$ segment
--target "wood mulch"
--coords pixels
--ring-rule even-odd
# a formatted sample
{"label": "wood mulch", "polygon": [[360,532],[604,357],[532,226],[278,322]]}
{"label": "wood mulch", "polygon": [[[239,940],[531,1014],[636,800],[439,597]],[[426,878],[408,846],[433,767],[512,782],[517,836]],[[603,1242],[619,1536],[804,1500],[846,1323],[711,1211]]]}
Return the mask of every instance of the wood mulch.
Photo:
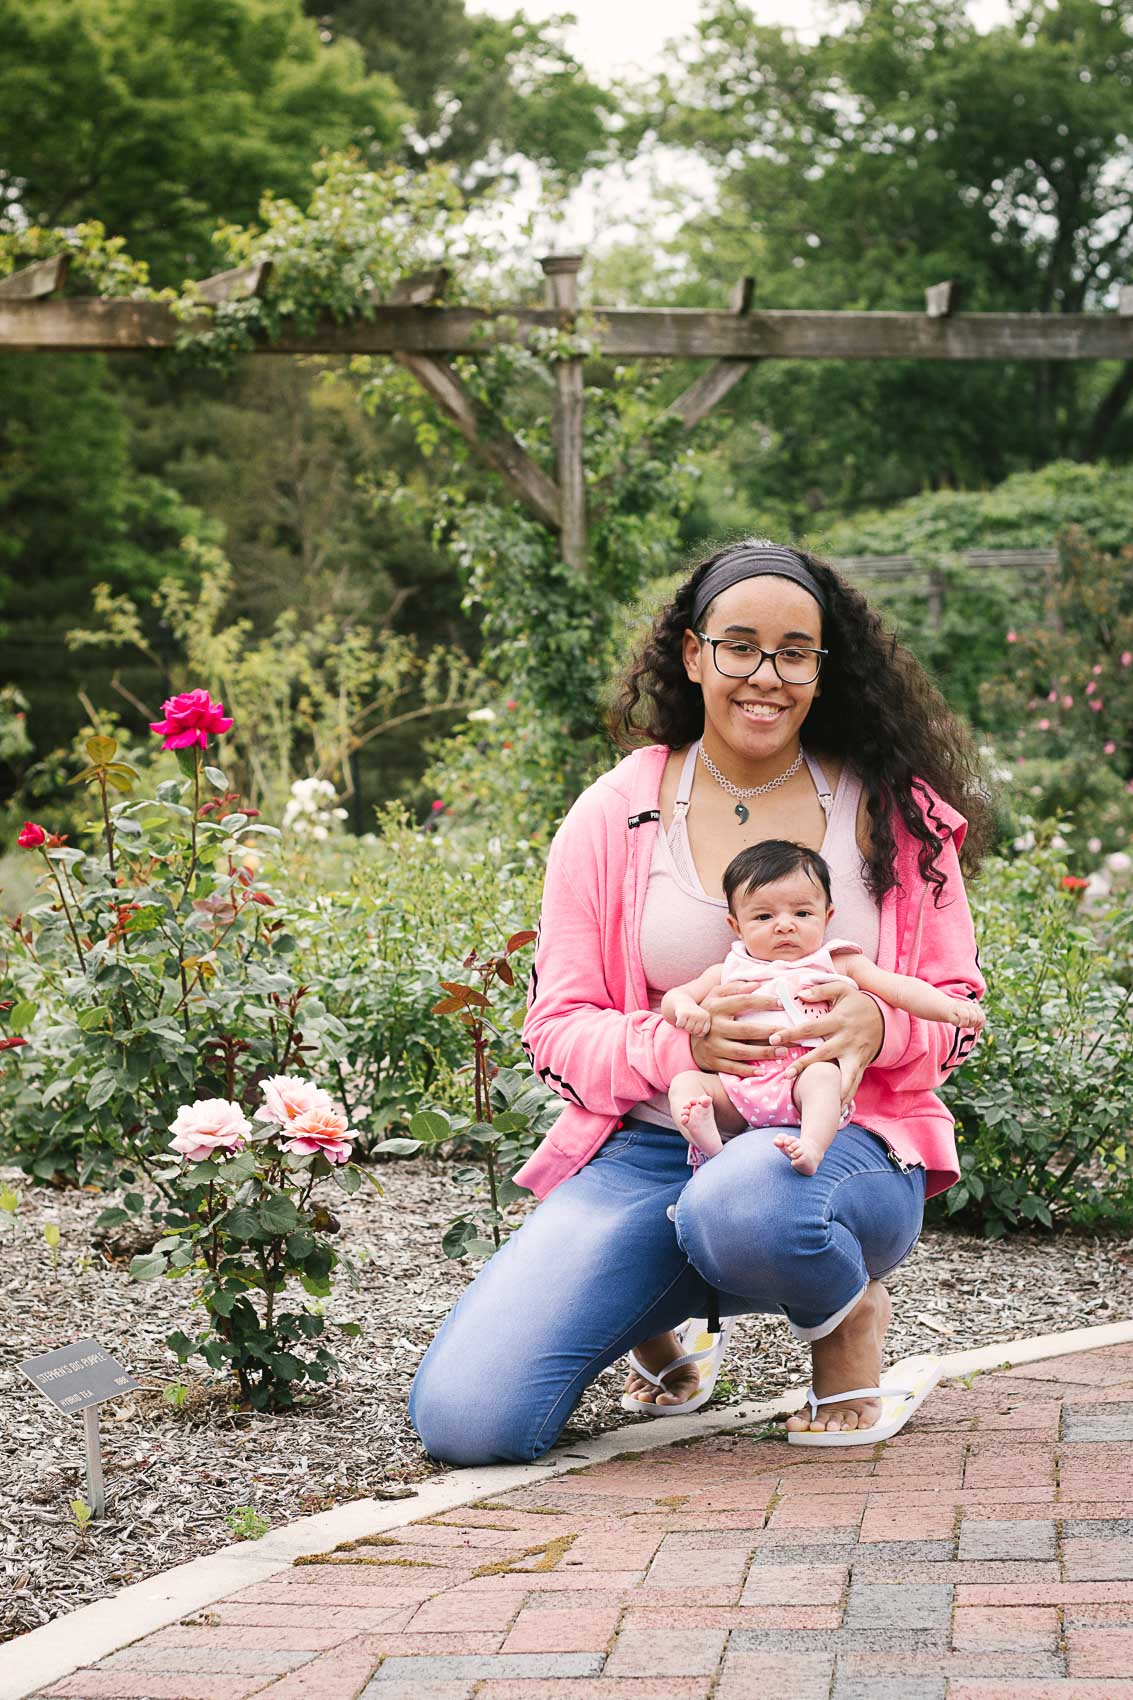
{"label": "wood mulch", "polygon": [[[405,1416],[412,1372],[431,1337],[471,1275],[470,1266],[445,1259],[439,1248],[443,1227],[467,1198],[443,1168],[418,1160],[385,1166],[381,1200],[368,1188],[335,1208],[362,1283],[355,1293],[342,1281],[326,1308],[331,1321],[361,1323],[359,1338],[331,1334],[343,1375],[291,1414],[269,1417],[235,1409],[228,1387],[177,1363],[162,1342],[175,1327],[195,1332],[191,1281],[135,1284],[126,1273],[130,1247],[97,1247],[92,1223],[111,1198],[35,1187],[13,1171],[0,1171],[0,1180],[21,1196],[16,1217],[0,1216],[0,1440],[6,1488],[0,1502],[0,1640],[231,1542],[228,1514],[250,1506],[272,1527],[361,1495],[404,1495],[407,1485],[433,1472]],[[961,1349],[1133,1315],[1133,1254],[1125,1240],[1024,1236],[994,1243],[939,1229],[927,1231],[915,1257],[890,1281],[896,1303],[890,1353]],[[144,1389],[100,1409],[108,1498],[107,1516],[80,1539],[68,1503],[85,1495],[81,1424],[54,1412],[16,1369],[19,1361],[90,1335],[129,1367]],[[721,1386],[723,1402],[767,1398],[805,1379],[806,1357],[778,1318],[741,1318]],[[626,1417],[616,1405],[622,1375],[614,1369],[588,1390],[567,1431],[575,1437],[650,1419]],[[61,1228],[57,1268],[42,1230],[52,1220]],[[178,1409],[167,1394],[178,1382],[189,1389]]]}

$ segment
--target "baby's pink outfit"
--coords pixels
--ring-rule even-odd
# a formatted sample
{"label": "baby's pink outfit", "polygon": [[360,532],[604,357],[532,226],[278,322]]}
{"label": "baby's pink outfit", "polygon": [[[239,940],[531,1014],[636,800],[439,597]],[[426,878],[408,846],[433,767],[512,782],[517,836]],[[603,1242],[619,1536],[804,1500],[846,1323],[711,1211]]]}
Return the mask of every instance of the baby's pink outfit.
{"label": "baby's pink outfit", "polygon": [[[786,1076],[793,1062],[822,1041],[816,1038],[789,1047],[786,1055],[755,1064],[756,1073],[745,1077],[723,1074],[718,1077],[728,1096],[751,1127],[800,1126],[800,1112],[793,1095],[794,1081]],[[838,980],[856,988],[856,983],[837,971],[832,956],[837,952],[861,954],[859,945],[843,940],[831,940],[809,955],[780,963],[752,957],[739,939],[732,946],[723,964],[721,984],[739,981],[765,983],[786,978],[793,995],[821,983]],[[807,1020],[813,1020],[830,1010],[830,1003],[808,1003],[800,1005]],[[844,1111],[838,1127],[844,1127],[853,1119],[853,1102]]]}

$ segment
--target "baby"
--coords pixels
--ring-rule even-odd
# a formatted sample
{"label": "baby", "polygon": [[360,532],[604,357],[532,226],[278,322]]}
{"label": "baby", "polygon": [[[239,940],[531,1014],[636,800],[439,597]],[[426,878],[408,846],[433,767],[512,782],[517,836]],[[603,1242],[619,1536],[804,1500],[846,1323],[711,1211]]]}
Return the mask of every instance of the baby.
{"label": "baby", "polygon": [[[978,1031],[985,1020],[978,1003],[953,998],[919,979],[881,970],[851,941],[822,942],[833,912],[829,869],[822,857],[804,846],[772,839],[746,849],[733,859],[723,874],[729,925],[738,936],[723,964],[714,964],[697,979],[666,993],[661,1011],[669,1022],[695,1036],[708,1034],[712,1019],[700,1004],[713,987],[735,981],[767,983],[794,1025],[816,1018],[831,1007],[828,1003],[797,1004],[793,995],[814,985],[841,980],[922,1018]],[[839,1128],[852,1120],[853,1103],[843,1105],[841,1073],[836,1062],[817,1062],[793,1075],[797,1059],[822,1040],[805,1040],[761,1064],[750,1077],[685,1070],[674,1077],[669,1088],[670,1110],[691,1145],[708,1157],[722,1150],[721,1130],[729,1136],[752,1127],[799,1127],[798,1135],[782,1132],[773,1141],[800,1174],[813,1175]]]}

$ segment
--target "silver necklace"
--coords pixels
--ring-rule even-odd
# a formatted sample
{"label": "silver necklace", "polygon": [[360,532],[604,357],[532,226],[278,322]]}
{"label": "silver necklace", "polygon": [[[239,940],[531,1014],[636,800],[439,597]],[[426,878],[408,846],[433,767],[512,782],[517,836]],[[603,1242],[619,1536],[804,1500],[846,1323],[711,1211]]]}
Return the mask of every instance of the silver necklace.
{"label": "silver necklace", "polygon": [[734,811],[740,823],[745,824],[751,815],[743,799],[767,793],[786,783],[800,768],[804,760],[804,754],[801,745],[792,764],[776,778],[763,784],[747,788],[740,788],[727,778],[714,764],[701,743],[698,750],[699,758],[710,775],[723,790],[738,799]]}

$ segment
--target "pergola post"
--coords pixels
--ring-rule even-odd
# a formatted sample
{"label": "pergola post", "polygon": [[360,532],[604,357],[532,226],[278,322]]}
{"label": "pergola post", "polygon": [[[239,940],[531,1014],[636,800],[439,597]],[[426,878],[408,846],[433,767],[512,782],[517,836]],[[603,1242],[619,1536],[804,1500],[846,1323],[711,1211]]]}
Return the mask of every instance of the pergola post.
{"label": "pergola post", "polygon": [[[552,428],[557,483],[560,497],[560,549],[563,562],[582,573],[587,569],[587,531],[583,453],[583,364],[581,358],[554,361],[555,387]],[[546,277],[546,304],[563,315],[562,329],[572,333],[578,306],[578,275],[582,262],[582,254],[551,254],[539,260]]]}

